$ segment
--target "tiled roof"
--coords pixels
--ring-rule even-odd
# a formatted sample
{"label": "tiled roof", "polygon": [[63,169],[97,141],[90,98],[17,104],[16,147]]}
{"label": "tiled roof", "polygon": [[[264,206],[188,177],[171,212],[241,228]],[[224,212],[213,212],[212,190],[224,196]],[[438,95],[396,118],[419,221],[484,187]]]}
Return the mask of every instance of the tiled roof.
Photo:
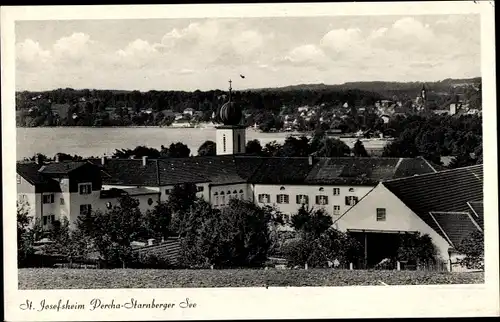
{"label": "tiled roof", "polygon": [[309,158],[285,158],[271,157],[269,158],[261,158],[261,163],[257,168],[255,172],[251,177],[249,181],[253,183],[268,184],[299,184],[304,183],[306,178],[313,167],[314,166],[309,165]]}
{"label": "tiled roof", "polygon": [[30,183],[34,185],[46,185],[47,187],[55,192],[60,191],[60,186],[58,182],[42,174],[38,171],[42,166],[34,162],[18,162],[16,165],[16,169],[17,173]]}
{"label": "tiled roof", "polygon": [[159,244],[137,248],[133,250],[135,252],[149,255],[153,255],[157,257],[162,259],[166,259],[172,264],[177,264],[179,259],[180,251],[180,240],[176,238],[169,238]]}
{"label": "tiled roof", "polygon": [[[103,178],[105,184],[144,186],[173,185],[181,183],[202,183],[223,184],[247,182],[265,184],[359,184],[374,185],[381,181],[409,175],[433,172],[433,168],[422,159],[386,158],[356,158],[352,157],[338,158],[315,158],[311,166],[307,157],[288,158],[228,155],[222,156],[175,158],[148,160],[145,167],[140,159],[107,159],[102,170],[109,174],[111,178]],[[91,161],[100,164],[101,159],[95,159]]]}
{"label": "tiled roof", "polygon": [[54,162],[43,165],[40,169],[40,173],[45,174],[62,175],[67,174],[83,166],[88,164],[88,162],[86,161],[72,161],[66,162]]}
{"label": "tiled roof", "polygon": [[476,201],[474,202],[469,202],[468,204],[472,211],[472,217],[478,224],[481,228],[482,229],[484,229],[484,206],[482,201]]}
{"label": "tiled roof", "polygon": [[476,223],[474,223],[469,213],[455,213],[431,212],[430,214],[433,218],[439,227],[439,230],[444,237],[448,240],[453,247],[459,246],[463,238],[467,237],[471,232],[478,230]]}
{"label": "tiled roof", "polygon": [[432,228],[438,232],[442,231],[430,214],[430,212],[453,212],[470,213],[470,208],[467,202],[471,200],[483,200],[483,172],[482,165],[467,167],[433,173],[420,175],[399,179],[387,181],[383,183],[386,187]]}

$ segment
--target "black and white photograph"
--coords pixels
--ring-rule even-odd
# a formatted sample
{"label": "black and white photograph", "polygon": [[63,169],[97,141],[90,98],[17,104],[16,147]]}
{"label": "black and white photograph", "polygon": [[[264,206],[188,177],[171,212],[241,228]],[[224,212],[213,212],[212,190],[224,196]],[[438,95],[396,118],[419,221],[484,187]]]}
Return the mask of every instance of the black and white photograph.
{"label": "black and white photograph", "polygon": [[[406,10],[402,2],[376,14],[370,4],[307,4],[302,12],[299,4],[239,5],[191,5],[182,10],[169,6],[123,6],[98,13],[97,6],[62,7],[45,16],[49,7],[23,11],[2,7],[2,83],[8,74],[9,88],[2,86],[2,123],[4,194],[4,252],[12,261],[11,282],[16,299],[11,297],[12,314],[31,319],[67,320],[71,314],[99,314],[100,319],[131,318],[153,315],[153,319],[171,319],[160,313],[181,309],[177,319],[210,317],[197,315],[197,307],[218,306],[195,298],[198,291],[233,297],[246,290],[258,290],[270,298],[292,290],[296,299],[317,289],[334,292],[369,292],[371,298],[396,287],[402,294],[423,286],[469,299],[473,291],[491,295],[474,314],[498,314],[498,290],[487,285],[498,273],[498,217],[496,167],[496,109],[494,75],[494,29],[486,34],[494,3],[479,0],[477,6],[447,2],[427,10]],[[438,302],[427,304],[447,313],[445,294]],[[257,310],[259,300],[255,294],[249,300],[247,310]],[[11,10],[23,18],[8,20],[4,19]],[[155,295],[177,290],[166,298]],[[418,3],[407,3],[408,8],[417,8]],[[357,298],[349,293],[344,300]]]}

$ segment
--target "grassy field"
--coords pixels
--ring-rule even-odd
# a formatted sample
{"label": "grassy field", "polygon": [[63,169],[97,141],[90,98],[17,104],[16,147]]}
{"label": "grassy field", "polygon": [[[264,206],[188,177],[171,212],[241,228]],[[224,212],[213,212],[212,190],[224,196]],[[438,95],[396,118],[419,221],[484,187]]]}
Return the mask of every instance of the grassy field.
{"label": "grassy field", "polygon": [[111,288],[172,288],[195,287],[234,287],[325,286],[382,285],[386,284],[392,285],[443,284],[465,284],[484,283],[484,273],[456,273],[412,271],[376,271],[319,269],[301,270],[253,270],[249,269],[227,270],[144,270],[122,269],[105,270],[87,269],[45,269],[19,269],[19,289],[88,289]]}

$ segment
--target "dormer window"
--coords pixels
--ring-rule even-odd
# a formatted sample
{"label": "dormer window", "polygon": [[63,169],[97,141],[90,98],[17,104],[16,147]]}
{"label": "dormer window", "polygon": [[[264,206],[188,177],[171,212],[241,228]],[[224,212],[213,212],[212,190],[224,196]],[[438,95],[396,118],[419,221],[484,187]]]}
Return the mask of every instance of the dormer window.
{"label": "dormer window", "polygon": [[90,183],[81,183],[78,185],[79,189],[79,194],[82,195],[86,195],[91,194],[92,190],[92,184]]}
{"label": "dormer window", "polygon": [[282,186],[281,188],[280,186],[280,191],[284,191],[285,189],[286,188]]}

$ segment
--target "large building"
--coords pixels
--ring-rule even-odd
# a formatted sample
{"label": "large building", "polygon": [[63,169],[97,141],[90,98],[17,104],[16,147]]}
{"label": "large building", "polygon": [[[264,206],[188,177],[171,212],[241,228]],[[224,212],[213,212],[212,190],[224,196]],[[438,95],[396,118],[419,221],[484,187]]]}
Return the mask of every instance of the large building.
{"label": "large building", "polygon": [[419,232],[430,236],[438,251],[438,255],[448,263],[457,261],[462,255],[458,253],[457,248],[465,237],[475,231],[483,232],[483,165],[473,166],[385,181],[380,183],[360,200],[355,206],[349,209],[334,221],[334,226],[338,229],[356,234],[364,241],[365,249],[365,259],[369,265],[377,262],[386,257],[393,257],[395,249],[388,247],[377,247],[383,240],[387,243],[401,233]]}
{"label": "large building", "polygon": [[433,165],[421,158],[319,158],[311,157],[293,158],[261,157],[245,155],[220,155],[218,156],[163,159],[123,159],[105,158],[74,162],[53,162],[45,164],[33,162],[21,162],[17,163],[18,183],[18,199],[26,201],[33,216],[40,218],[47,227],[54,220],[66,215],[72,223],[85,211],[100,209],[104,210],[116,204],[120,195],[127,194],[139,200],[142,212],[151,209],[158,201],[166,201],[173,187],[178,184],[191,183],[197,185],[198,195],[216,207],[223,207],[233,198],[249,200],[261,205],[273,205],[287,215],[295,213],[303,204],[316,208],[321,207],[334,217],[340,215],[355,204],[381,181],[409,176],[435,172]]}

